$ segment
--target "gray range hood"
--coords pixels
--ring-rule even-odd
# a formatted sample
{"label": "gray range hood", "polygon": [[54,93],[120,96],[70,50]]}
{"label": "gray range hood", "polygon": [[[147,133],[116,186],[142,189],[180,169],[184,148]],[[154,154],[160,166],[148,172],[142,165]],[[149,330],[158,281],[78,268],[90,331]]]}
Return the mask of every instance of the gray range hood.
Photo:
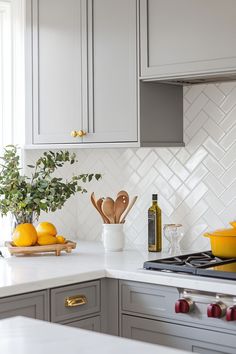
{"label": "gray range hood", "polygon": [[142,81],[148,82],[152,82],[154,81],[162,83],[178,85],[188,85],[201,84],[214,83],[221,82],[236,81],[236,73],[234,72],[229,72],[225,73],[218,73],[203,75],[205,74],[197,75],[193,76],[189,75],[185,77],[174,78],[162,79],[151,78],[149,79],[143,79]]}

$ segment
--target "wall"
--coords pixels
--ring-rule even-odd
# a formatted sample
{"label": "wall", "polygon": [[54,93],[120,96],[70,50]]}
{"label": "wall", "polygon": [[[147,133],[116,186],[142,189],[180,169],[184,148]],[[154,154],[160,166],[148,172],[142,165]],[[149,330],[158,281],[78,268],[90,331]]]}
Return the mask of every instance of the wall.
{"label": "wall", "polygon": [[[80,150],[77,154],[79,162],[78,167],[68,168],[60,172],[65,177],[72,173],[99,172],[103,174],[102,182],[92,183],[88,186],[89,192],[94,191],[97,197],[104,196],[115,196],[119,190],[124,189],[128,191],[131,196],[138,195],[139,199],[129,216],[125,225],[128,246],[142,245],[147,246],[147,209],[151,202],[151,193],[159,193],[159,204],[163,212],[163,223],[180,223],[184,224],[185,234],[182,243],[182,248],[196,250],[209,248],[208,240],[201,235],[207,230],[219,228],[227,225],[229,221],[236,218],[236,88],[236,82],[227,83],[189,86],[184,88],[184,126],[186,148],[96,149]],[[42,218],[54,221],[61,233],[65,233],[68,237],[91,240],[100,239],[101,231],[101,221],[95,210],[91,205],[88,194],[72,198],[62,211]],[[25,154],[30,162],[38,156],[40,152],[32,151]]]}

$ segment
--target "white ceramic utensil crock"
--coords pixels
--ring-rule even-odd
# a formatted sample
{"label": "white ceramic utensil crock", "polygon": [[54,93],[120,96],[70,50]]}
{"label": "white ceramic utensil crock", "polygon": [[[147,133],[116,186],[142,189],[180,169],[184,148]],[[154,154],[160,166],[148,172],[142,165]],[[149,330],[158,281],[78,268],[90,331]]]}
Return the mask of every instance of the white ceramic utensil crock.
{"label": "white ceramic utensil crock", "polygon": [[102,236],[103,244],[106,252],[107,251],[122,251],[124,247],[124,233],[123,229],[124,225],[122,224],[103,224]]}

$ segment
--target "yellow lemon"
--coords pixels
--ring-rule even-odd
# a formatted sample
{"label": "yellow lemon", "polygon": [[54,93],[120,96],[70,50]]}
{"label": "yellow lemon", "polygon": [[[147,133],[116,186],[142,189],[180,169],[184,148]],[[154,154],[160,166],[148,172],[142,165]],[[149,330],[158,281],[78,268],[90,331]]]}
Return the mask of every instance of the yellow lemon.
{"label": "yellow lemon", "polygon": [[66,238],[64,236],[58,235],[56,237],[58,243],[63,244],[66,242]]}
{"label": "yellow lemon", "polygon": [[36,228],[38,236],[42,236],[46,234],[47,235],[56,236],[57,232],[56,228],[52,223],[46,222],[40,222]]}
{"label": "yellow lemon", "polygon": [[15,245],[19,247],[25,247],[35,245],[37,241],[37,233],[35,227],[32,225],[34,224],[26,223],[25,224],[21,224],[17,225],[13,233],[12,238],[14,245]]}
{"label": "yellow lemon", "polygon": [[45,235],[38,236],[38,241],[37,241],[39,245],[48,245],[55,244],[57,243],[57,239],[56,237],[49,234],[43,234]]}

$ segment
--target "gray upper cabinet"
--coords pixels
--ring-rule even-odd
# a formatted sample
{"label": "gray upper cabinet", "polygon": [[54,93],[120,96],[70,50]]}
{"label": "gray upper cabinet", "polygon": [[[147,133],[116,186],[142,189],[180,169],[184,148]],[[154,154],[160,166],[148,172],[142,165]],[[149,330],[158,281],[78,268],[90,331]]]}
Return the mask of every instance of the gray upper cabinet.
{"label": "gray upper cabinet", "polygon": [[[138,75],[139,57],[138,45],[139,39],[139,15],[141,15],[141,40],[142,66],[149,73],[149,68],[143,61],[144,53],[149,50],[149,65],[152,71],[162,66],[155,63],[160,52],[164,55],[163,50],[159,51],[158,42],[160,38],[158,23],[155,18],[159,3],[167,10],[165,3],[159,0],[149,2],[141,0],[139,10],[139,0],[27,0],[26,61],[26,86],[27,90],[26,101],[27,122],[26,127],[26,145],[43,146],[49,144],[56,148],[65,144],[72,147],[94,147],[127,146],[132,147],[183,146],[183,88],[167,84],[153,85],[139,81]],[[80,130],[83,136],[72,137],[70,132],[78,133]],[[164,68],[169,68],[164,58]],[[181,5],[185,0],[179,0]],[[152,26],[147,29],[147,23]],[[167,15],[163,12],[162,17]]]}
{"label": "gray upper cabinet", "polygon": [[31,49],[33,57],[32,70],[32,80],[33,92],[32,96],[33,134],[33,143],[69,143],[74,141],[70,134],[75,129],[82,129],[82,63],[82,58],[81,54],[82,46],[82,8],[80,0],[33,0],[28,2],[28,6],[32,6],[32,47]]}
{"label": "gray upper cabinet", "polygon": [[160,78],[183,77],[190,77],[195,75],[221,73],[236,71],[236,46],[234,45],[236,34],[236,23],[235,19],[236,9],[236,0],[230,0],[140,0],[140,35],[141,57],[141,77],[146,78],[151,77]]}
{"label": "gray upper cabinet", "polygon": [[88,114],[88,133],[84,139],[84,143],[96,142],[100,143],[105,142],[137,142],[138,137],[137,128],[137,51],[137,5],[136,0],[88,0],[88,71],[89,83]]}
{"label": "gray upper cabinet", "polygon": [[[137,0],[27,0],[27,8],[28,18],[27,27],[28,31],[27,52],[33,59],[31,63],[29,58],[27,70],[31,72],[31,84],[27,83],[28,87],[28,115],[33,117],[33,122],[31,130],[31,144],[57,144],[72,143],[76,144],[101,143],[137,142],[138,138],[137,87]],[[87,136],[75,138],[71,136],[71,131],[85,131]]]}

